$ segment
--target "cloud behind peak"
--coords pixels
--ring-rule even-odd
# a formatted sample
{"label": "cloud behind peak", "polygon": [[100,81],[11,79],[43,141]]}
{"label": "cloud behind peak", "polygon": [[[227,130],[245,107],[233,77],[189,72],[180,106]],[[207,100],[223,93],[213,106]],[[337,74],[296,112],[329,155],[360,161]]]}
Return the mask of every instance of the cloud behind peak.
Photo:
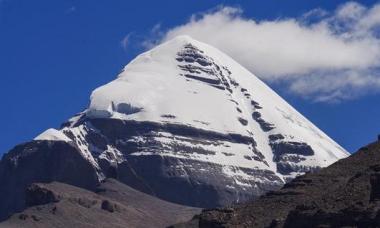
{"label": "cloud behind peak", "polygon": [[356,2],[349,2],[340,6],[333,12],[328,12],[322,9],[315,9],[297,18],[289,18],[258,21],[244,17],[243,12],[240,8],[230,7],[219,7],[215,10],[200,14],[194,14],[187,23],[170,29],[163,33],[151,43],[162,42],[179,35],[187,34],[199,40],[210,44],[222,50],[264,80],[270,83],[284,83],[293,94],[310,98],[316,101],[330,102],[348,99],[363,95],[369,92],[376,92],[380,90],[380,40],[379,36],[380,20],[380,3],[368,8]]}

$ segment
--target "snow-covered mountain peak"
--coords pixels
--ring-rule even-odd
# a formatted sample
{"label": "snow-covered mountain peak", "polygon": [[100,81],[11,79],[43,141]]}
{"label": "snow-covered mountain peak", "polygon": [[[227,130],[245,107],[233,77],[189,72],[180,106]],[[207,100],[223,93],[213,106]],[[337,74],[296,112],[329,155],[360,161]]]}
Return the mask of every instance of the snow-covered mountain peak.
{"label": "snow-covered mountain peak", "polygon": [[[231,58],[213,47],[195,40],[188,36],[179,36],[151,50],[140,55],[124,68],[123,72],[112,82],[95,90],[91,97],[91,103],[86,115],[92,118],[102,117],[141,121],[150,121],[162,123],[177,123],[208,130],[229,133],[234,133],[246,136],[252,136],[259,144],[264,141],[268,144],[268,137],[272,135],[281,134],[284,139],[307,142],[315,147],[328,147],[320,150],[321,158],[320,165],[327,165],[339,158],[346,156],[346,152],[322,132],[295,110],[259,79]],[[270,148],[262,149],[262,152]]]}
{"label": "snow-covered mountain peak", "polygon": [[[347,156],[347,152],[293,108],[257,77],[231,58],[214,47],[195,40],[187,36],[180,36],[158,46],[138,56],[125,67],[115,80],[93,91],[89,107],[83,112],[69,120],[60,131],[69,137],[78,148],[81,154],[97,171],[100,179],[106,176],[117,176],[130,185],[140,189],[150,189],[157,195],[165,199],[194,206],[208,207],[245,200],[281,186],[289,179],[305,172],[319,169]],[[182,193],[169,194],[173,189],[181,189]]]}

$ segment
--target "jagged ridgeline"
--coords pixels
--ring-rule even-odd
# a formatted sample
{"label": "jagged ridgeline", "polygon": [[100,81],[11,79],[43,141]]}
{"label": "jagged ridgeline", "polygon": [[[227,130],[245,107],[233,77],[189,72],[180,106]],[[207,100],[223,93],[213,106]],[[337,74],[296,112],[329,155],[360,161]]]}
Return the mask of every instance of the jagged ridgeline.
{"label": "jagged ridgeline", "polygon": [[[8,197],[0,207],[3,214],[22,207],[21,190],[32,182],[56,180],[90,189],[106,177],[112,177],[134,188],[172,202],[199,207],[214,207],[248,200],[279,187],[299,174],[326,166],[348,155],[346,151],[301,115],[254,75],[219,50],[186,36],[180,36],[140,55],[125,67],[117,79],[93,91],[89,107],[63,124],[60,130],[50,129],[31,142],[17,146],[5,156],[0,165],[1,197]],[[21,192],[12,192],[16,187]],[[31,168],[36,172],[28,172]],[[28,178],[22,178],[27,173]]]}

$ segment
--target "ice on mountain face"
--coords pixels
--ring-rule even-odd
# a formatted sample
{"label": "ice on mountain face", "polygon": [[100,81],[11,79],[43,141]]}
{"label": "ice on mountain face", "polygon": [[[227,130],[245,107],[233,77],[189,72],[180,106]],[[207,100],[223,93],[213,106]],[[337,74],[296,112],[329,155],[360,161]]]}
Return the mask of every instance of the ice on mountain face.
{"label": "ice on mountain face", "polygon": [[51,129],[48,129],[36,137],[34,140],[41,140],[58,141],[62,141],[69,142],[72,140],[69,138],[64,134],[60,131],[57,130],[53,128],[49,128]]}
{"label": "ice on mountain face", "polygon": [[[82,153],[99,171],[99,176],[117,172],[122,180],[137,186],[148,184],[158,196],[176,202],[183,203],[184,197],[176,199],[166,193],[171,185],[182,189],[184,195],[205,194],[193,197],[205,200],[192,206],[217,206],[215,202],[230,203],[256,196],[282,185],[289,179],[308,171],[327,166],[339,159],[346,157],[348,153],[294,109],[259,79],[232,59],[215,48],[186,36],[180,36],[149,51],[140,55],[126,66],[117,79],[93,91],[90,104],[87,110],[65,123],[62,130],[75,143]],[[207,201],[211,190],[207,188],[214,188],[220,198]],[[132,174],[144,179],[144,184],[136,185],[137,180],[130,180]],[[228,194],[215,189],[224,189],[229,186]],[[215,203],[205,205],[206,201]]]}

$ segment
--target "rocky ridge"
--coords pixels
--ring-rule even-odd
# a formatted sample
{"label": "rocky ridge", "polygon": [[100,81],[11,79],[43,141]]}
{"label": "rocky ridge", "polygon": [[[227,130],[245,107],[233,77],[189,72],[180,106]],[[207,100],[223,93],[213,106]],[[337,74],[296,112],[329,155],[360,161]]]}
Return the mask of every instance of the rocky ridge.
{"label": "rocky ridge", "polygon": [[273,227],[284,227],[288,228],[309,227],[380,227],[380,142],[376,142],[362,148],[353,155],[317,172],[301,176],[286,184],[281,190],[270,192],[254,201],[226,208],[205,210],[190,222],[173,226],[177,227]]}

